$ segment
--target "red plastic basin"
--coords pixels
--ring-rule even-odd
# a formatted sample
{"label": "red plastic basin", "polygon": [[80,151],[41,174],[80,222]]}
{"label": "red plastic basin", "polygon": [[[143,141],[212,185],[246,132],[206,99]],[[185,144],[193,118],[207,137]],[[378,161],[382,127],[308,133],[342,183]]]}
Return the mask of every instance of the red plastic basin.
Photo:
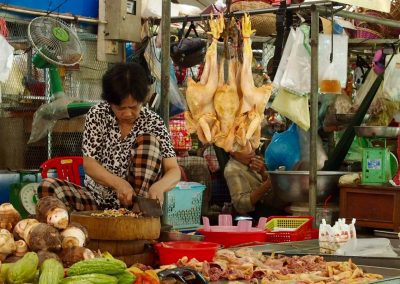
{"label": "red plastic basin", "polygon": [[190,259],[195,258],[199,261],[212,261],[217,249],[220,245],[217,243],[197,241],[173,241],[169,242],[163,242],[155,244],[155,248],[156,248],[159,254],[160,261],[160,265],[164,265],[176,263],[179,259],[185,256]]}
{"label": "red plastic basin", "polygon": [[237,245],[254,242],[266,242],[267,237],[265,231],[258,231],[254,230],[247,232],[243,232],[221,231],[206,231],[203,229],[198,229],[197,231],[204,236],[204,240],[208,242],[212,242],[217,243],[222,245],[226,248]]}

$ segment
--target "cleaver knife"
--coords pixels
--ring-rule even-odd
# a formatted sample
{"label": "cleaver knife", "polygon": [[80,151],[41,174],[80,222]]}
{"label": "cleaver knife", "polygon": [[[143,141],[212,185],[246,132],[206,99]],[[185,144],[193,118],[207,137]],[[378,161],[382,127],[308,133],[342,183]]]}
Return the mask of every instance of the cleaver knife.
{"label": "cleaver knife", "polygon": [[163,215],[163,212],[160,203],[158,199],[152,199],[144,197],[138,196],[134,196],[133,199],[134,207],[135,203],[144,216],[149,217],[159,217]]}

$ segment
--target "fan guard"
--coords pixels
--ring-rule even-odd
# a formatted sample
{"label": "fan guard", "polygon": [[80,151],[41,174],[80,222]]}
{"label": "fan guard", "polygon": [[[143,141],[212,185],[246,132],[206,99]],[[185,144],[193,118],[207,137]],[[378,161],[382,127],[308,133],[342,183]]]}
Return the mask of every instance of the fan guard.
{"label": "fan guard", "polygon": [[57,19],[49,17],[37,17],[30,22],[28,28],[28,36],[30,41],[34,47],[36,52],[40,54],[43,58],[52,63],[57,65],[72,66],[79,62],[82,57],[82,47],[79,39],[76,33],[65,23]]}

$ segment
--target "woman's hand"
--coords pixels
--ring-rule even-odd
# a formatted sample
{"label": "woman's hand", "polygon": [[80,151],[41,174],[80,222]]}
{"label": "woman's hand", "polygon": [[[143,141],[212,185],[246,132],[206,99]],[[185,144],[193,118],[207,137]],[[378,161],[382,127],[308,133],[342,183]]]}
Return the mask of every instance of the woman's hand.
{"label": "woman's hand", "polygon": [[114,187],[114,189],[120,202],[122,206],[126,208],[130,208],[132,205],[133,193],[134,191],[132,187],[129,182],[122,178],[119,178],[119,179]]}
{"label": "woman's hand", "polygon": [[260,174],[263,175],[266,170],[264,159],[260,156],[253,156],[255,157],[251,158],[249,165],[250,169],[251,169]]}
{"label": "woman's hand", "polygon": [[158,199],[160,203],[161,207],[162,206],[164,199],[164,190],[157,185],[158,184],[153,184],[150,188],[148,194],[149,194],[149,198],[154,199]]}

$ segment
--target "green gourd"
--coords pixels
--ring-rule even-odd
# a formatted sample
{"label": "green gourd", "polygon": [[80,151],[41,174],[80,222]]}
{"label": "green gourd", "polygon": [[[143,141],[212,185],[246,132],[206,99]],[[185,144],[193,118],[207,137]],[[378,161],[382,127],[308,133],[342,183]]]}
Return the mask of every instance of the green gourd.
{"label": "green gourd", "polygon": [[59,283],[64,277],[64,268],[62,264],[58,261],[56,259],[50,258],[51,259],[47,259],[42,263],[41,267],[41,271],[39,279],[39,284],[52,284]]}
{"label": "green gourd", "polygon": [[28,283],[32,282],[34,280],[37,270],[39,259],[35,252],[28,252],[20,259],[13,264],[9,269],[7,275],[7,283],[13,284]]}
{"label": "green gourd", "polygon": [[79,284],[83,283],[102,284],[116,284],[118,283],[118,279],[114,276],[104,274],[96,273],[90,273],[92,274],[87,274],[71,276],[66,278],[62,279],[61,284]]}
{"label": "green gourd", "polygon": [[76,263],[71,266],[68,270],[68,276],[83,275],[83,274],[98,273],[111,275],[118,274],[124,272],[127,267],[123,261],[117,259],[103,258],[92,258],[94,259],[83,260]]}

